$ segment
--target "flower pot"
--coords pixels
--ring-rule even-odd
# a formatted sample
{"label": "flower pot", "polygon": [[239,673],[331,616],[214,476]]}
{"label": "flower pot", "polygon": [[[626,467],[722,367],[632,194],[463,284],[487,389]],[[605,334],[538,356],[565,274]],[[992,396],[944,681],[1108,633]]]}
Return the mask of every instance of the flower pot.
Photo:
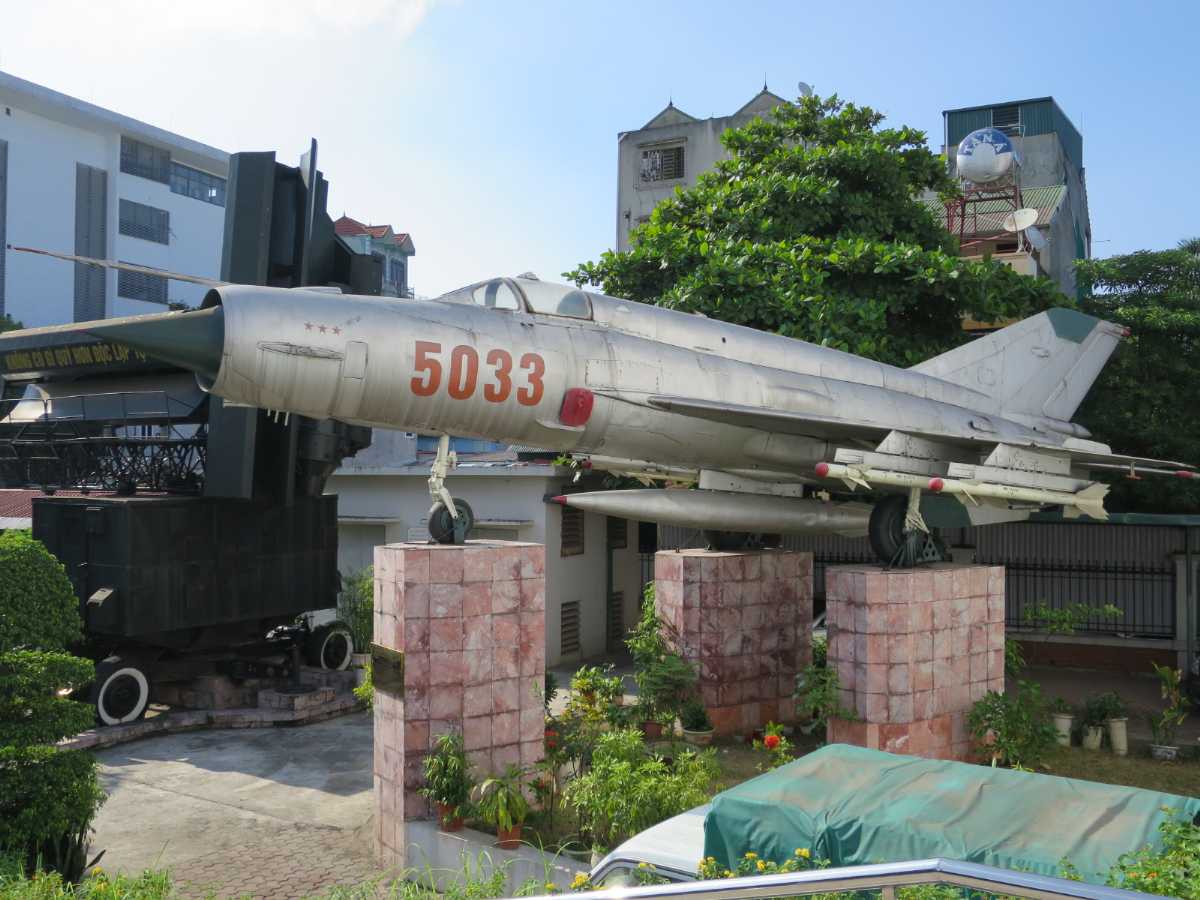
{"label": "flower pot", "polygon": [[522,825],[518,822],[510,829],[497,829],[497,841],[496,846],[501,849],[511,850],[519,848],[521,841]]}
{"label": "flower pot", "polygon": [[1104,729],[1100,726],[1085,726],[1083,730],[1082,744],[1084,749],[1098,751],[1101,747]]}
{"label": "flower pot", "polygon": [[1163,761],[1173,761],[1177,759],[1179,750],[1178,746],[1168,745],[1151,744],[1151,755],[1153,759]]}
{"label": "flower pot", "polygon": [[1107,719],[1107,725],[1110,743],[1114,754],[1118,756],[1126,756],[1128,752],[1127,729],[1127,721],[1126,717]]}
{"label": "flower pot", "polygon": [[694,746],[705,747],[711,744],[714,734],[714,729],[702,730],[693,730],[683,729],[683,736],[686,742]]}
{"label": "flower pot", "polygon": [[447,832],[456,832],[462,830],[464,823],[463,818],[459,815],[453,815],[454,808],[447,804],[437,803],[436,806],[440,830]]}
{"label": "flower pot", "polygon": [[1071,732],[1075,715],[1068,713],[1053,713],[1053,720],[1057,732],[1056,737],[1057,743],[1062,746],[1071,746]]}
{"label": "flower pot", "polygon": [[663,727],[660,723],[652,721],[646,721],[642,723],[642,730],[643,734],[647,740],[661,740],[663,733]]}

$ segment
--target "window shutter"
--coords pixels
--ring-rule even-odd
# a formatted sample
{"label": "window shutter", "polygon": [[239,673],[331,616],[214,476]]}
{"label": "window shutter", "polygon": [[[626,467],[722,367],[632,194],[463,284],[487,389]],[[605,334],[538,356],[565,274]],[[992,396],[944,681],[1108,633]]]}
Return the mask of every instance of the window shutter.
{"label": "window shutter", "polygon": [[[76,255],[103,259],[107,253],[106,218],[107,171],[77,162],[76,170],[75,251]],[[86,321],[104,318],[106,303],[106,273],[104,269],[76,262],[74,276],[74,321]]]}

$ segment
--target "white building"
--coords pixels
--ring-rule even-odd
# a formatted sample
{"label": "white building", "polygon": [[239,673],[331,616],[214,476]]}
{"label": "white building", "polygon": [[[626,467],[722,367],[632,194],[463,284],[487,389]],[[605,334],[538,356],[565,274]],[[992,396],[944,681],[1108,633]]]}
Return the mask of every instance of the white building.
{"label": "white building", "polygon": [[[446,481],[451,494],[470,503],[478,521],[471,539],[521,540],[546,545],[546,664],[552,667],[622,650],[625,631],[637,621],[644,578],[652,577],[652,553],[640,554],[638,522],[587,513],[546,501],[570,488],[574,472],[540,461],[522,462],[513,451],[462,439],[453,439],[460,463]],[[431,503],[427,486],[434,439],[422,439],[400,432],[374,429],[372,446],[344,462],[329,480],[326,491],[338,494],[339,568],[344,577],[371,565],[375,545],[406,540],[428,541],[426,525]]]}
{"label": "white building", "polygon": [[753,119],[764,115],[786,101],[763,86],[762,90],[732,115],[699,119],[684,112],[670,103],[641,128],[618,134],[617,250],[628,250],[630,230],[647,220],[654,207],[678,188],[694,185],[699,175],[729,155],[719,140],[727,129],[741,127]]}
{"label": "white building", "polygon": [[198,305],[205,288],[153,276],[66,263],[57,259],[4,249],[6,244],[127,262],[204,277],[217,277],[220,269],[228,156],[226,152],[0,72],[0,311],[30,327],[160,311],[169,303]]}

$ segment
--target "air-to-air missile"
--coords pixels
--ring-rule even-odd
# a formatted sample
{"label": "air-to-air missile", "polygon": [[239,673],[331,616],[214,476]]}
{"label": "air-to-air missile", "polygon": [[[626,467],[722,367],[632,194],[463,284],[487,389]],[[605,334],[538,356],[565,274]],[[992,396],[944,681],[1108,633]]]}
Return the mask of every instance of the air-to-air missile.
{"label": "air-to-air missile", "polygon": [[[958,503],[959,524],[1020,520],[1049,505],[1103,519],[1103,487],[1090,477],[1093,468],[1121,469],[1131,474],[1195,474],[1194,466],[1116,455],[1070,418],[1123,335],[1120,327],[1065,308],[1044,312],[904,370],[839,351],[702,317],[525,277],[491,279],[428,301],[341,295],[328,289],[281,289],[223,284],[210,289],[200,310],[72,325],[193,371],[203,388],[233,403],[364,425],[490,439],[570,454],[586,464],[651,479],[694,483],[698,490],[568,493],[559,499],[568,505],[722,532],[868,534],[880,559],[894,560],[928,531],[922,498],[937,492]],[[453,461],[443,441],[429,485],[436,500],[430,530],[447,542],[469,507],[450,497],[443,481]],[[884,495],[870,510],[813,499],[863,489]]]}

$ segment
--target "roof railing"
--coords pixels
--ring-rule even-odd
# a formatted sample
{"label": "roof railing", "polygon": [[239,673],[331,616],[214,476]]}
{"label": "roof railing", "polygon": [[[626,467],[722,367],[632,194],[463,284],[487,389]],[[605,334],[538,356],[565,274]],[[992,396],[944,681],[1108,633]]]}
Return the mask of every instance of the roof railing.
{"label": "roof railing", "polygon": [[964,888],[974,897],[980,893],[1025,898],[1088,898],[1092,900],[1131,900],[1151,895],[1060,878],[947,859],[934,859],[866,865],[740,878],[606,889],[586,893],[587,900],[683,900],[761,900],[838,892],[876,892],[885,900],[895,900],[897,888],[924,885],[940,885]]}

